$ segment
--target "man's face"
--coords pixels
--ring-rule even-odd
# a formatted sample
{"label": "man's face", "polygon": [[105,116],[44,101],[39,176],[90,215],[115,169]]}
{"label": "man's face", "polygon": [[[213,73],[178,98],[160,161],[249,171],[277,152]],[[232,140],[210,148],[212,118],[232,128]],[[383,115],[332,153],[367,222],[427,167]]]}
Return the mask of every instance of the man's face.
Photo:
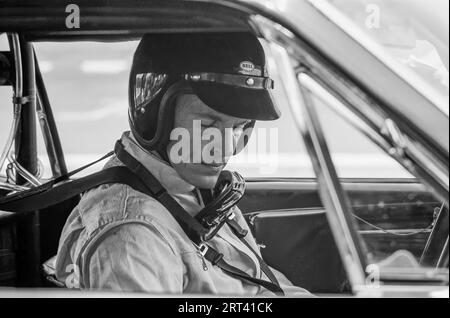
{"label": "man's face", "polygon": [[[184,94],[179,97],[175,108],[174,125],[174,129],[172,133],[177,132],[181,132],[180,136],[185,145],[189,145],[189,148],[180,148],[180,137],[176,140],[171,140],[167,147],[167,153],[172,165],[181,177],[189,183],[199,188],[209,189],[214,187],[217,181],[219,175],[234,152],[240,138],[243,135],[245,127],[250,121],[245,119],[229,116],[218,112],[209,107],[200,100],[196,95],[190,94]],[[183,157],[182,163],[178,158]]]}

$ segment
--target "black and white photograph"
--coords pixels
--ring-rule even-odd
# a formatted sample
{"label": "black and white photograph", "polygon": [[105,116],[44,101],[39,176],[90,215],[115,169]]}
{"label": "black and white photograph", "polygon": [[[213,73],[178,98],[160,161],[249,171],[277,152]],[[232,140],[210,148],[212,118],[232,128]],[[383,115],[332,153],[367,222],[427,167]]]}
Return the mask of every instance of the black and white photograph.
{"label": "black and white photograph", "polygon": [[0,303],[2,298],[146,298],[154,308],[164,305],[167,313],[207,316],[223,313],[278,313],[301,302],[315,303],[321,299],[449,298],[449,0],[0,0]]}

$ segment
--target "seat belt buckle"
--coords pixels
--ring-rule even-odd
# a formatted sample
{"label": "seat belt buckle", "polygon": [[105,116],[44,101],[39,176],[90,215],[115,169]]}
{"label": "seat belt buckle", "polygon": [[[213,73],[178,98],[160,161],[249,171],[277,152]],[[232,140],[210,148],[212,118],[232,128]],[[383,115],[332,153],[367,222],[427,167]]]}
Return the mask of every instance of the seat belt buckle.
{"label": "seat belt buckle", "polygon": [[[215,265],[223,258],[223,254],[219,253],[205,244],[203,244],[203,243],[199,245],[199,249],[200,253],[203,257],[209,261],[214,265]],[[210,251],[210,253],[207,252]]]}
{"label": "seat belt buckle", "polygon": [[203,244],[200,244],[198,248],[199,248],[199,251],[202,256],[205,257],[206,254],[209,248],[207,245],[202,243]]}

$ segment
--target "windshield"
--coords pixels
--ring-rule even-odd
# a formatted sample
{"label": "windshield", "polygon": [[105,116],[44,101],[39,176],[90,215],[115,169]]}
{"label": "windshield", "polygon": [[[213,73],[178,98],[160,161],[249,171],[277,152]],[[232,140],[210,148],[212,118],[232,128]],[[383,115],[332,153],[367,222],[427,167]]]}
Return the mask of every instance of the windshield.
{"label": "windshield", "polygon": [[440,105],[445,105],[443,110],[448,116],[449,86],[449,2],[445,0],[435,0],[431,1],[421,0],[326,0],[347,17],[353,24],[357,25],[356,32],[361,31],[370,39],[367,43],[375,44],[380,48],[384,62],[394,61],[396,69],[401,69],[403,76],[419,90],[430,92]]}

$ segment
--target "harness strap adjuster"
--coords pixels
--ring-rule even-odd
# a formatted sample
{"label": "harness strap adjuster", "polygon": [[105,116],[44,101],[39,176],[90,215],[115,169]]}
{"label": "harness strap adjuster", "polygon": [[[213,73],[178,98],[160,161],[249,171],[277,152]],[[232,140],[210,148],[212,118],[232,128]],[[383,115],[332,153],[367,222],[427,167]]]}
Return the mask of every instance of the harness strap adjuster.
{"label": "harness strap adjuster", "polygon": [[155,193],[154,192],[154,197],[158,200],[167,192],[166,189],[165,189],[161,187],[161,189]]}
{"label": "harness strap adjuster", "polygon": [[205,256],[207,251],[208,251],[209,247],[205,244],[200,244],[199,247],[199,251],[202,256]]}
{"label": "harness strap adjuster", "polygon": [[25,96],[19,97],[13,96],[12,99],[13,104],[18,104],[23,105],[27,103],[32,102],[36,100],[36,97],[33,95],[29,95],[31,96]]}
{"label": "harness strap adjuster", "polygon": [[223,256],[223,254],[218,252],[212,248],[202,243],[199,247],[200,252],[203,257],[214,265],[216,265],[222,260]]}
{"label": "harness strap adjuster", "polygon": [[237,221],[233,218],[229,218],[227,221],[227,223],[232,231],[238,238],[242,239],[247,236],[248,232],[247,230],[242,228]]}

